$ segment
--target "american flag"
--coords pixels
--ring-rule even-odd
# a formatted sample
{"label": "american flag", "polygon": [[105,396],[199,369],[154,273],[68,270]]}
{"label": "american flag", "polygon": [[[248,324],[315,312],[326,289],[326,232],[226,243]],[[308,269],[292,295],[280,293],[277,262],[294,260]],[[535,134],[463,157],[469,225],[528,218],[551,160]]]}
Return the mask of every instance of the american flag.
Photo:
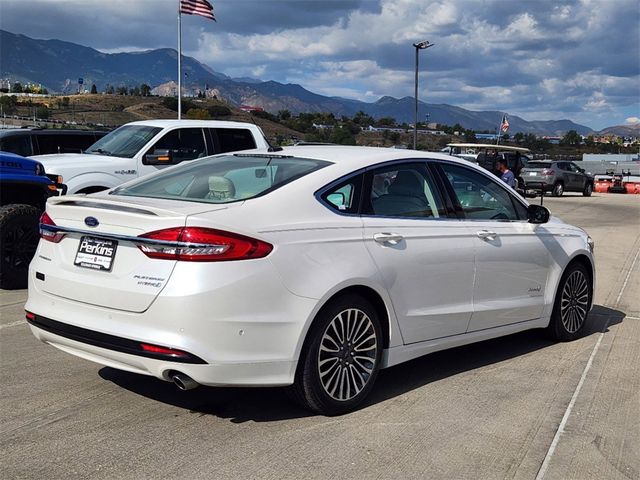
{"label": "american flag", "polygon": [[509,122],[508,122],[506,114],[504,114],[502,119],[500,127],[501,132],[506,133],[509,129]]}
{"label": "american flag", "polygon": [[180,13],[192,15],[199,15],[212,20],[216,21],[213,12],[213,7],[209,1],[205,0],[180,0]]}

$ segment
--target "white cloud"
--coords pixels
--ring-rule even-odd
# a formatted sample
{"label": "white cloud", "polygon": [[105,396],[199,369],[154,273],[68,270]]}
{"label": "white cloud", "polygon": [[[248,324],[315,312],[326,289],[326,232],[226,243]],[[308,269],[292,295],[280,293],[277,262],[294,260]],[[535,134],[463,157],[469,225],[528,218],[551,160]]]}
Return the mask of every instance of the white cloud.
{"label": "white cloud", "polygon": [[629,117],[625,119],[625,123],[632,125],[635,125],[640,124],[640,118],[638,117]]}

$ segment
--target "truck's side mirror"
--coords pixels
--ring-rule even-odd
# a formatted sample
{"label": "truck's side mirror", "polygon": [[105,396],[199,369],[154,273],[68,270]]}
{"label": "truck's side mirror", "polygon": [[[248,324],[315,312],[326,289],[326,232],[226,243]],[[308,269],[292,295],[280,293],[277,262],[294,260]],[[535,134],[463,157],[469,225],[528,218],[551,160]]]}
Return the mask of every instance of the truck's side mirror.
{"label": "truck's side mirror", "polygon": [[172,151],[167,149],[155,149],[153,153],[145,155],[143,159],[143,164],[148,165],[171,165],[175,163]]}
{"label": "truck's side mirror", "polygon": [[540,205],[534,204],[530,204],[528,207],[528,219],[529,223],[538,224],[548,223],[550,216],[550,211],[545,207]]}

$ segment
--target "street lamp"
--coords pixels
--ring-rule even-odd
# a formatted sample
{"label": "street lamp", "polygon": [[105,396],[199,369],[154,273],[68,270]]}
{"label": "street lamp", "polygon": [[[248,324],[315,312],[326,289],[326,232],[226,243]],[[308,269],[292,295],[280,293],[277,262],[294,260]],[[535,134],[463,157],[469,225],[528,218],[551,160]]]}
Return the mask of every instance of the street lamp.
{"label": "street lamp", "polygon": [[415,96],[414,94],[415,101],[414,124],[414,131],[413,150],[417,149],[418,119],[418,72],[419,50],[426,49],[435,45],[427,41],[421,41],[423,42],[414,43],[413,45],[415,48]]}

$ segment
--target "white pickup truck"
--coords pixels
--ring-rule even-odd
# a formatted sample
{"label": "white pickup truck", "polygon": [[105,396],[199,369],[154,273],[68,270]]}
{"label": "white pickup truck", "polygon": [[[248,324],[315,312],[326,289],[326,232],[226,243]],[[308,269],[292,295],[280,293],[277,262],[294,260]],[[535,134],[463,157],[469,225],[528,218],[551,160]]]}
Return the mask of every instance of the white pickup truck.
{"label": "white pickup truck", "polygon": [[67,193],[92,193],[114,187],[129,180],[152,173],[167,166],[194,159],[225,152],[254,149],[268,149],[269,145],[261,129],[256,125],[238,122],[195,120],[150,120],[130,123],[122,126],[106,135],[91,146],[83,154],[58,154],[34,156],[37,161],[43,164],[48,176],[61,176],[68,188]]}

